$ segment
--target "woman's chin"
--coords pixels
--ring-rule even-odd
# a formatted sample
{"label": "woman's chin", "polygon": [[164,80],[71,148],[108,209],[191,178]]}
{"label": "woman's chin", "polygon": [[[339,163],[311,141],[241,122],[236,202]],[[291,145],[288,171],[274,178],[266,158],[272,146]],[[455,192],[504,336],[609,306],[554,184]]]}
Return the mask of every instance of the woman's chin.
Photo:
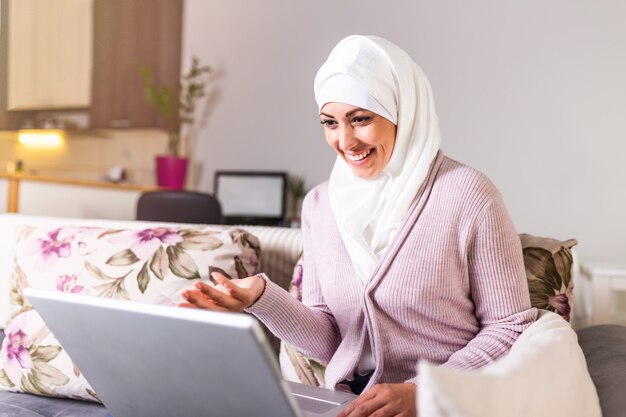
{"label": "woman's chin", "polygon": [[357,167],[349,164],[355,176],[359,178],[368,180],[377,178],[380,174],[382,170],[378,168],[373,166],[369,166]]}

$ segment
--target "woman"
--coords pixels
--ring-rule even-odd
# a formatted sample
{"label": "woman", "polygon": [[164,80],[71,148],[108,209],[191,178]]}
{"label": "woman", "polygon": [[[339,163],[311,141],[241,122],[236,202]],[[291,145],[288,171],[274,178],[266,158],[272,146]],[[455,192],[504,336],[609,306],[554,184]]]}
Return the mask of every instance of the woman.
{"label": "woman", "polygon": [[390,415],[416,415],[417,361],[426,360],[449,367],[479,368],[506,353],[521,332],[535,320],[537,310],[531,309],[520,242],[498,191],[484,175],[444,156],[440,150],[440,134],[430,86],[422,71],[402,49],[379,37],[351,36],[340,41],[316,75],[314,88],[327,143],[339,153],[329,181],[314,188],[305,199],[302,212],[304,259],[302,304],[263,275],[230,281],[216,273],[217,287],[199,283],[196,290],[183,294],[191,306],[216,310],[247,311],[259,318],[274,334],[312,356],[328,362],[325,379],[329,388],[348,387],[361,395],[341,416]]}

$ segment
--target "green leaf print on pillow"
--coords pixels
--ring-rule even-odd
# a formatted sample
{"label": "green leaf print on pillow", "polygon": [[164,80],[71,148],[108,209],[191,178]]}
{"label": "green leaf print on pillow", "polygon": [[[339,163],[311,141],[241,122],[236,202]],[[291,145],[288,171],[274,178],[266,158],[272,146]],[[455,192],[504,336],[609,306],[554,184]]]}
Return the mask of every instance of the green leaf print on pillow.
{"label": "green leaf print on pillow", "polygon": [[167,272],[169,265],[169,259],[164,248],[160,247],[155,253],[150,262],[150,269],[158,279],[163,280]]}
{"label": "green leaf print on pillow", "polygon": [[15,386],[8,377],[6,373],[3,369],[0,369],[0,387],[2,387],[6,389],[10,389],[14,387]]}
{"label": "green leaf print on pillow", "polygon": [[131,265],[139,261],[139,259],[130,249],[126,249],[122,251],[115,254],[109,258],[106,262],[106,264],[114,266],[126,266]]}
{"label": "green leaf print on pillow", "polygon": [[578,243],[574,238],[563,241],[551,238],[533,236],[528,234],[520,234],[523,251],[523,255],[530,296],[531,306],[555,312],[568,321],[572,315],[574,279],[572,279],[573,263],[572,247]]}
{"label": "green leaf print on pillow", "polygon": [[195,279],[200,278],[199,270],[192,257],[181,249],[175,246],[169,246],[166,251],[169,258],[169,267],[173,274],[179,277],[187,279]]}
{"label": "green leaf print on pillow", "polygon": [[221,240],[211,235],[218,233],[216,232],[203,232],[192,230],[181,230],[180,235],[183,239],[183,241],[176,244],[179,248],[187,250],[197,250],[201,251],[214,250],[221,247],[224,243]]}
{"label": "green leaf print on pillow", "polygon": [[107,298],[130,299],[128,292],[125,287],[125,279],[133,270],[128,270],[125,274],[119,277],[114,277],[104,274],[101,269],[92,264],[88,261],[84,261],[86,271],[95,277],[102,280],[108,281],[107,283],[95,285],[93,288],[98,291],[97,295],[100,297]]}

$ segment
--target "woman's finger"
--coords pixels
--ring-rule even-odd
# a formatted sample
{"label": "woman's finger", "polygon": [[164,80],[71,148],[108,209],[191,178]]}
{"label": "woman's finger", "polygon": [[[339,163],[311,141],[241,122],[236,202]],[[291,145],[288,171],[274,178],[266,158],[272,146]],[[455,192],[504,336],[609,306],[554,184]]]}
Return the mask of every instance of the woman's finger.
{"label": "woman's finger", "polygon": [[218,272],[213,272],[211,275],[214,280],[226,290],[229,294],[234,296],[238,289],[238,287],[232,283],[229,279],[222,274]]}
{"label": "woman's finger", "polygon": [[363,417],[368,416],[386,404],[381,401],[376,401],[376,397],[369,397],[360,397],[352,401],[349,406],[338,415],[338,417]]}
{"label": "woman's finger", "polygon": [[190,303],[181,303],[177,304],[177,307],[190,308],[194,309],[198,309],[198,307]]}
{"label": "woman's finger", "polygon": [[249,298],[249,293],[248,295],[246,291],[250,289],[245,290],[237,285],[235,285],[232,281],[222,274],[218,272],[213,272],[212,276],[216,282],[224,288],[228,294],[245,304]]}
{"label": "woman's finger", "polygon": [[221,305],[209,296],[205,295],[204,293],[199,291],[190,290],[183,293],[183,297],[191,304],[197,307],[210,310],[217,311],[229,311],[226,307]]}
{"label": "woman's finger", "polygon": [[227,292],[222,291],[203,282],[199,281],[194,285],[202,292],[203,296],[207,297],[212,301],[219,306],[223,307],[229,311],[242,311],[245,307],[244,303]]}
{"label": "woman's finger", "polygon": [[393,416],[416,416],[416,388],[413,384],[407,383],[402,384],[379,384],[375,385],[369,390],[353,401],[338,417],[364,417],[375,413],[376,416],[386,417]]}

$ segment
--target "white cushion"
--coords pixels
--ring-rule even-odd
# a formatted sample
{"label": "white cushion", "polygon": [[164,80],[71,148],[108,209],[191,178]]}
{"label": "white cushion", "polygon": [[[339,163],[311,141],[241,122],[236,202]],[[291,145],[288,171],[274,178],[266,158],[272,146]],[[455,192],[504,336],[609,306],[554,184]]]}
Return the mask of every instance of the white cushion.
{"label": "white cushion", "polygon": [[563,318],[554,313],[542,310],[537,321],[520,336],[507,356],[478,370],[464,370],[440,367],[426,362],[419,364],[418,405],[420,417],[535,417],[556,416],[579,417],[602,417],[597,393],[588,371],[584,355],[577,341],[577,335]]}

